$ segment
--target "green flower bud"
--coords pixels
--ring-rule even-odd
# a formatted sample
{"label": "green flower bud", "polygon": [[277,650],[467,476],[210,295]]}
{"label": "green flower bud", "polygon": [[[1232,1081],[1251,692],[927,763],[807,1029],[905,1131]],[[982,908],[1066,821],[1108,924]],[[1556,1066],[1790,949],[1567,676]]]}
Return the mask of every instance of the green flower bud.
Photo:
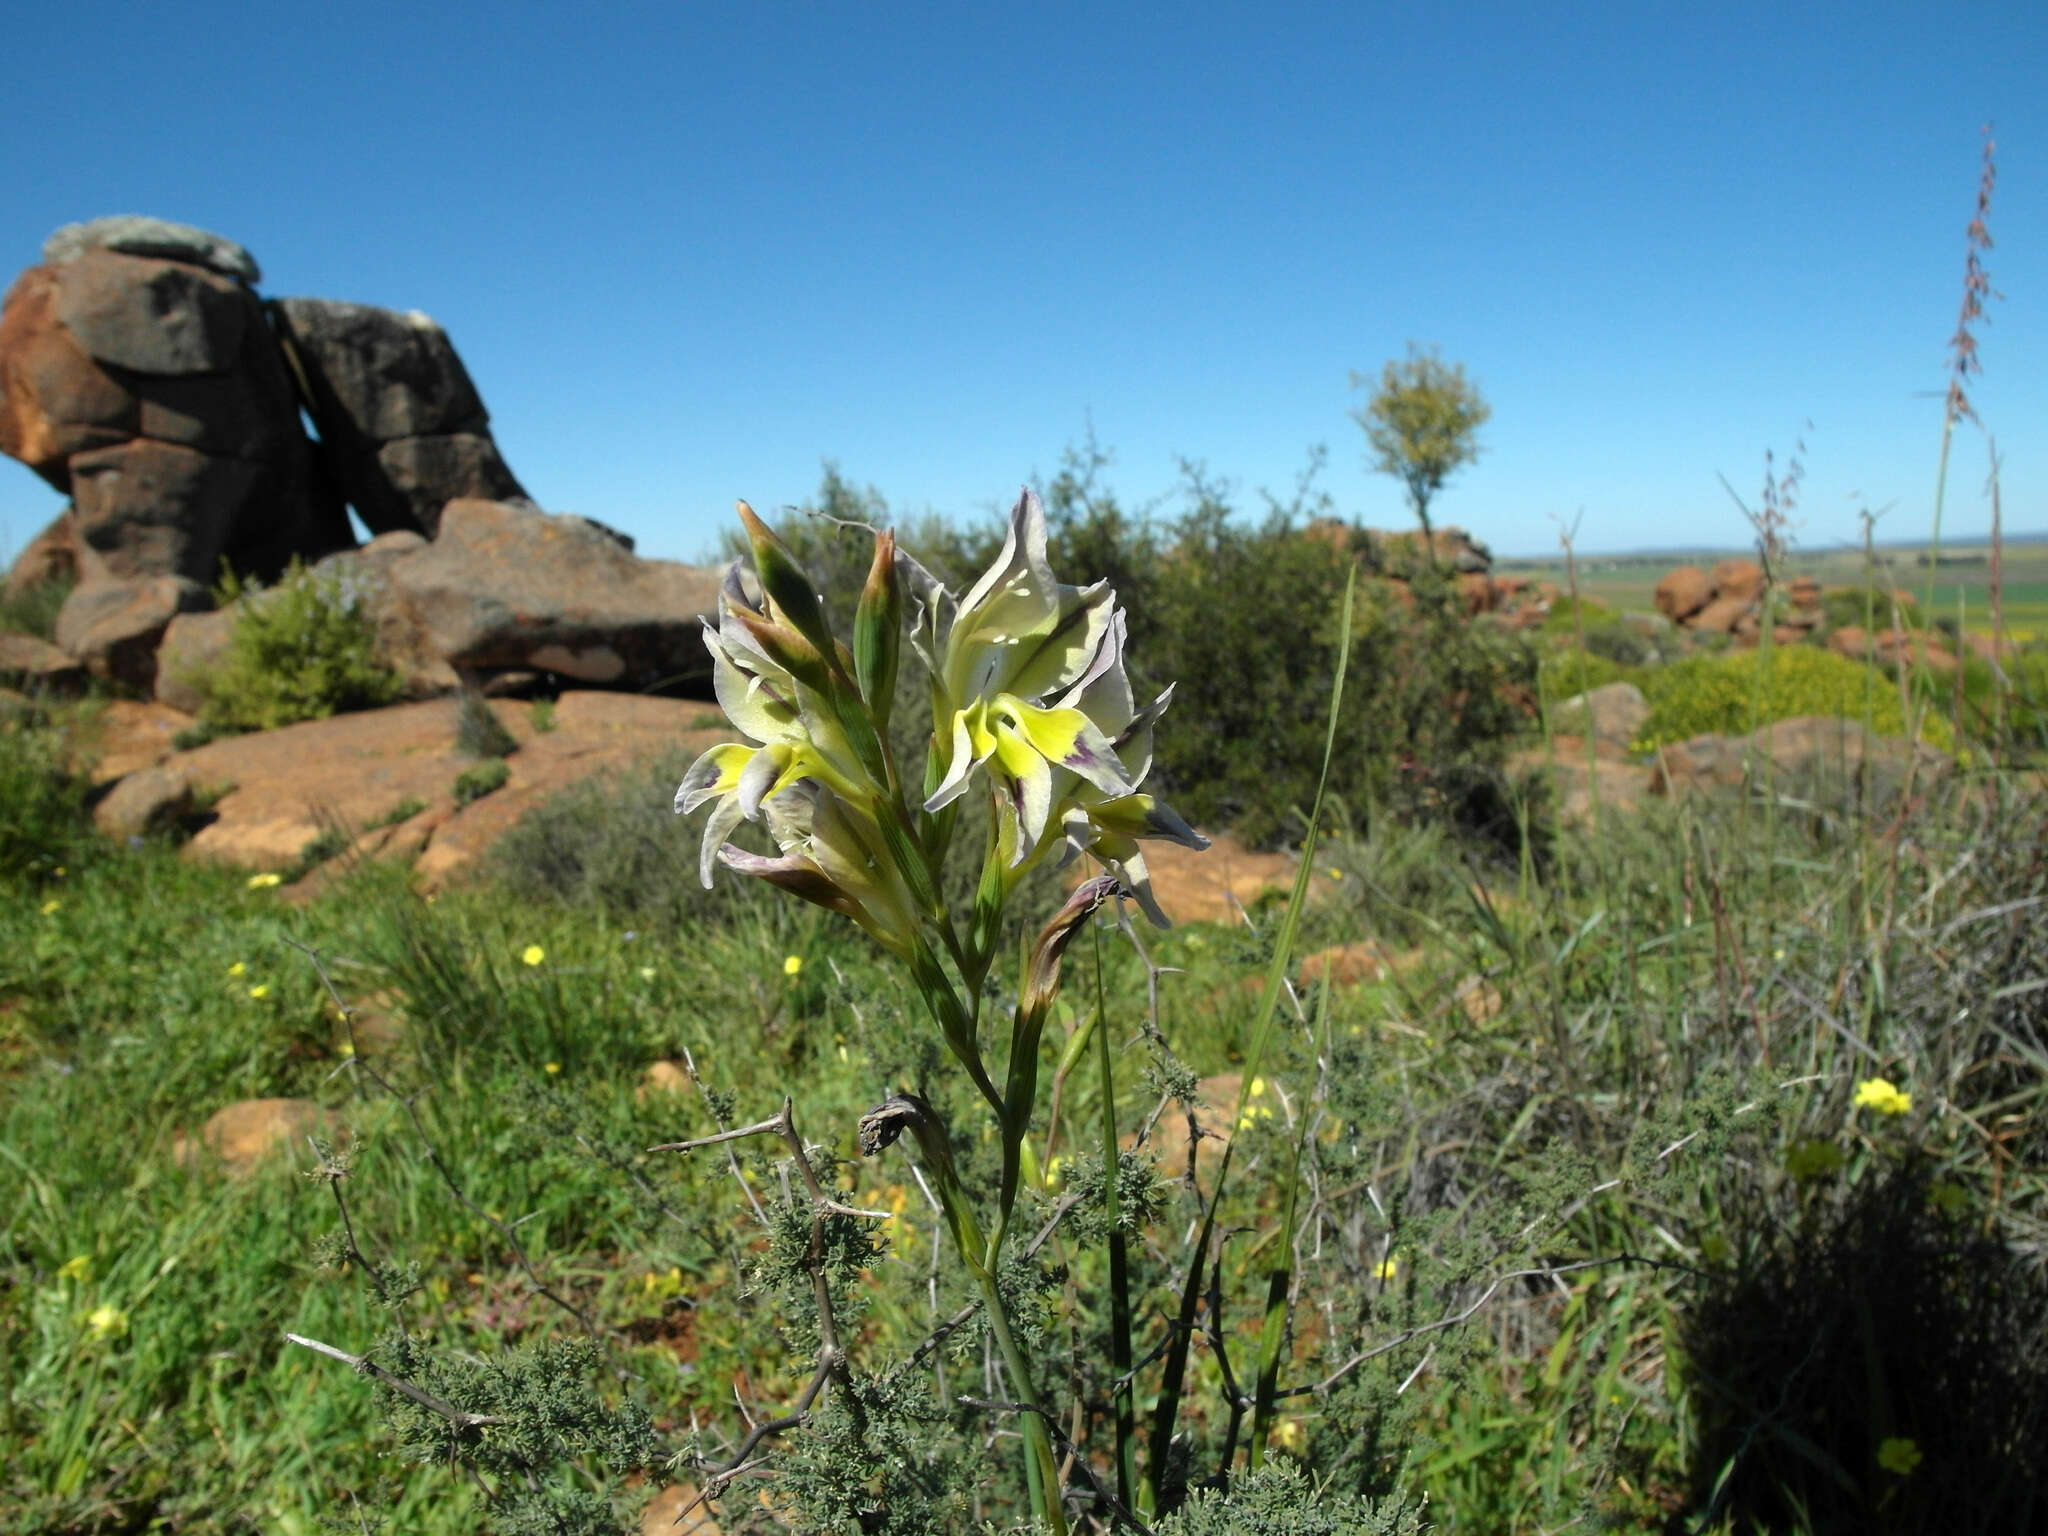
{"label": "green flower bud", "polygon": [[893,700],[901,645],[903,594],[896,568],[894,533],[880,530],[875,535],[874,558],[858,604],[854,632],[854,668],[860,691],[880,731],[886,731]]}
{"label": "green flower bud", "polygon": [[765,593],[775,611],[807,639],[822,658],[834,657],[834,642],[819,597],[795,555],[744,500],[736,508],[752,545],[755,569]]}

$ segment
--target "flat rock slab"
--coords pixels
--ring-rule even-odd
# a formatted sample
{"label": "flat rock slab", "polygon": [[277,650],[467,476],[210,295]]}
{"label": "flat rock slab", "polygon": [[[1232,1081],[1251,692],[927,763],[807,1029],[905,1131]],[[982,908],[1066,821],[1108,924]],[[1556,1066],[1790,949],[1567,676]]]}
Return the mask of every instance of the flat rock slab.
{"label": "flat rock slab", "polygon": [[[710,706],[698,702],[588,691],[564,694],[555,704],[553,730],[536,731],[532,705],[498,700],[489,705],[520,745],[508,759],[507,785],[464,808],[454,805],[454,780],[476,761],[455,748],[459,699],[448,698],[341,716],[218,741],[171,759],[195,785],[235,785],[213,806],[216,818],[187,844],[186,855],[272,871],[288,866],[328,824],[359,832],[412,800],[425,808],[395,827],[380,828],[359,839],[362,852],[391,857],[417,857],[416,870],[428,884],[438,884],[472,865],[519,817],[553,793],[595,773],[617,770],[669,748],[695,751],[730,736],[729,728],[697,728]],[[678,858],[693,857],[694,841],[678,827]]]}
{"label": "flat rock slab", "polygon": [[195,724],[193,716],[159,703],[130,700],[109,701],[82,733],[75,761],[81,764],[89,762],[88,779],[95,787],[107,785],[124,777],[161,764],[175,753],[174,736]]}

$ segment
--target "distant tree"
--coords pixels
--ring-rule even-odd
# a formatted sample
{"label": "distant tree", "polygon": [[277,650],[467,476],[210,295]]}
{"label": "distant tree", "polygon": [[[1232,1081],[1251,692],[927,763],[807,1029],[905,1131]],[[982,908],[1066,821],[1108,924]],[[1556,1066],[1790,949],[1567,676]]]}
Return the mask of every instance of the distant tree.
{"label": "distant tree", "polygon": [[1353,388],[1374,388],[1365,405],[1351,412],[1364,431],[1374,456],[1373,468],[1402,480],[1420,525],[1429,561],[1436,560],[1429,511],[1431,501],[1453,471],[1478,457],[1477,430],[1490,418],[1491,410],[1461,364],[1444,364],[1434,347],[1426,351],[1411,342],[1406,359],[1387,362],[1376,381],[1368,375],[1352,374]]}

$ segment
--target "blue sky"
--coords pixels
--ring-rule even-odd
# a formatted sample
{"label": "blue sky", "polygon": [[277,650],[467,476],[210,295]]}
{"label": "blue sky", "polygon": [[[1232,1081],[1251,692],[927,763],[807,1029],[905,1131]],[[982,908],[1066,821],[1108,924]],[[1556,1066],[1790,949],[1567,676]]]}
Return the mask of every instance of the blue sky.
{"label": "blue sky", "polygon": [[[253,249],[266,290],[424,309],[446,325],[483,391],[508,460],[542,504],[604,518],[666,557],[706,553],[739,495],[767,509],[810,496],[826,458],[903,509],[977,515],[1050,472],[1091,421],[1127,502],[1168,494],[1184,455],[1255,494],[1289,490],[1312,444],[1328,445],[1324,485],[1344,515],[1396,527],[1408,518],[1395,481],[1367,471],[1349,380],[1422,340],[1467,365],[1495,408],[1481,460],[1447,487],[1435,510],[1510,553],[1553,551],[1560,520],[1579,518],[1582,549],[1742,543],[1747,531],[1715,474],[1752,495],[1766,450],[1806,443],[1801,539],[1822,546],[1855,536],[1857,497],[1888,511],[1880,537],[1924,534],[1933,494],[1946,340],[1954,326],[1983,122],[1996,121],[2001,178],[1992,213],[1994,305],[1975,402],[2002,449],[2007,528],[2048,532],[2048,28],[2037,2],[2003,5],[1329,7],[768,5],[331,7],[139,5],[36,9],[9,22],[8,151],[0,157],[0,264],[29,265],[56,224],[114,212],[147,212],[216,229]],[[11,463],[0,467],[0,552],[12,553],[59,508],[47,486]],[[1947,528],[1986,527],[1984,441],[1959,438]]]}

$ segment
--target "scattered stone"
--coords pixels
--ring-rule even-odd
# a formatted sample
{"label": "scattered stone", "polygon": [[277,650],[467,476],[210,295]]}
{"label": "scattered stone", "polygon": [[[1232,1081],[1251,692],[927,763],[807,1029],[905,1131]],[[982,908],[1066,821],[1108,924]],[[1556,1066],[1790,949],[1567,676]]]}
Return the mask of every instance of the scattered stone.
{"label": "scattered stone", "polygon": [[1640,689],[1627,681],[1617,681],[1566,699],[1553,710],[1550,718],[1554,730],[1580,735],[1590,734],[1599,739],[1626,747],[1640,734],[1649,717],[1650,709]]}
{"label": "scattered stone", "polygon": [[1708,604],[1714,595],[1713,582],[1706,572],[1694,565],[1675,568],[1658,583],[1652,599],[1657,610],[1675,623],[1686,621]]}
{"label": "scattered stone", "polygon": [[1327,977],[1333,987],[1346,987],[1383,980],[1416,964],[1421,958],[1419,950],[1390,956],[1381,945],[1372,941],[1355,941],[1316,952],[1304,958],[1300,964],[1298,982],[1303,989],[1312,986]]}
{"label": "scattered stone", "polygon": [[1498,1016],[1504,1005],[1501,993],[1491,981],[1474,975],[1461,983],[1454,993],[1454,1000],[1472,1023],[1484,1023]]}
{"label": "scattered stone", "polygon": [[206,607],[208,594],[197,583],[171,574],[125,579],[105,578],[84,583],[71,593],[56,617],[55,634],[56,643],[84,664],[93,676],[117,682],[147,693],[154,685],[156,647],[173,616]]}
{"label": "scattered stone", "polygon": [[154,698],[160,703],[191,715],[198,715],[208,699],[204,679],[223,661],[241,608],[239,602],[221,610],[176,614],[167,626],[157,648]]}
{"label": "scattered stone", "polygon": [[1809,575],[1803,575],[1794,579],[1789,588],[1790,599],[1795,609],[1817,609],[1822,605],[1823,597],[1821,588],[1817,579]]}
{"label": "scattered stone", "polygon": [[346,1134],[339,1114],[310,1100],[291,1098],[249,1099],[228,1105],[210,1117],[194,1142],[182,1136],[173,1139],[173,1156],[181,1165],[192,1166],[201,1161],[201,1149],[216,1156],[232,1175],[245,1175],[253,1170],[274,1151],[290,1147],[310,1159],[309,1136],[335,1143]]}
{"label": "scattered stone", "polygon": [[1756,561],[1744,558],[1720,560],[1713,568],[1710,575],[1717,599],[1736,598],[1752,601],[1763,594],[1766,573]]}
{"label": "scattered stone", "polygon": [[684,1064],[678,1061],[664,1059],[653,1062],[645,1069],[635,1094],[636,1099],[642,1100],[665,1095],[682,1095],[691,1092],[693,1087]]}
{"label": "scattered stone", "polygon": [[0,632],[0,676],[34,692],[75,692],[84,684],[86,670],[68,652],[37,637],[20,633]]}
{"label": "scattered stone", "polygon": [[104,249],[136,256],[153,257],[188,262],[253,285],[260,281],[260,268],[248,249],[233,241],[190,225],[139,215],[122,215],[63,225],[45,241],[41,254],[45,263],[56,267],[76,260],[90,251]]}
{"label": "scattered stone", "polygon": [[663,1487],[646,1506],[640,1522],[640,1536],[720,1536],[720,1529],[706,1504],[699,1502],[699,1489],[688,1483],[675,1483]]}
{"label": "scattered stone", "polygon": [[1673,797],[1689,792],[1740,788],[1768,774],[1777,792],[1822,803],[1867,787],[1869,800],[1889,802],[1912,781],[1924,786],[1946,775],[1955,766],[1947,755],[1927,744],[1869,733],[1860,721],[1822,715],[1782,720],[1742,738],[1708,734],[1660,748],[1653,763],[1651,793]]}
{"label": "scattered stone", "polygon": [[1555,737],[1548,753],[1538,748],[1513,754],[1508,765],[1511,772],[1547,775],[1553,788],[1555,813],[1563,826],[1580,829],[1595,827],[1601,813],[1634,810],[1651,790],[1652,769],[1620,759],[1623,748],[1614,742],[1595,740],[1590,762],[1584,737]]}
{"label": "scattered stone", "polygon": [[1733,632],[1743,617],[1753,611],[1753,600],[1743,597],[1716,597],[1691,618],[1687,626],[1698,632],[1728,634]]}
{"label": "scattered stone", "polygon": [[152,766],[123,776],[93,808],[93,818],[97,829],[116,840],[145,835],[167,827],[190,815],[194,808],[194,788],[183,770],[175,766]]}

